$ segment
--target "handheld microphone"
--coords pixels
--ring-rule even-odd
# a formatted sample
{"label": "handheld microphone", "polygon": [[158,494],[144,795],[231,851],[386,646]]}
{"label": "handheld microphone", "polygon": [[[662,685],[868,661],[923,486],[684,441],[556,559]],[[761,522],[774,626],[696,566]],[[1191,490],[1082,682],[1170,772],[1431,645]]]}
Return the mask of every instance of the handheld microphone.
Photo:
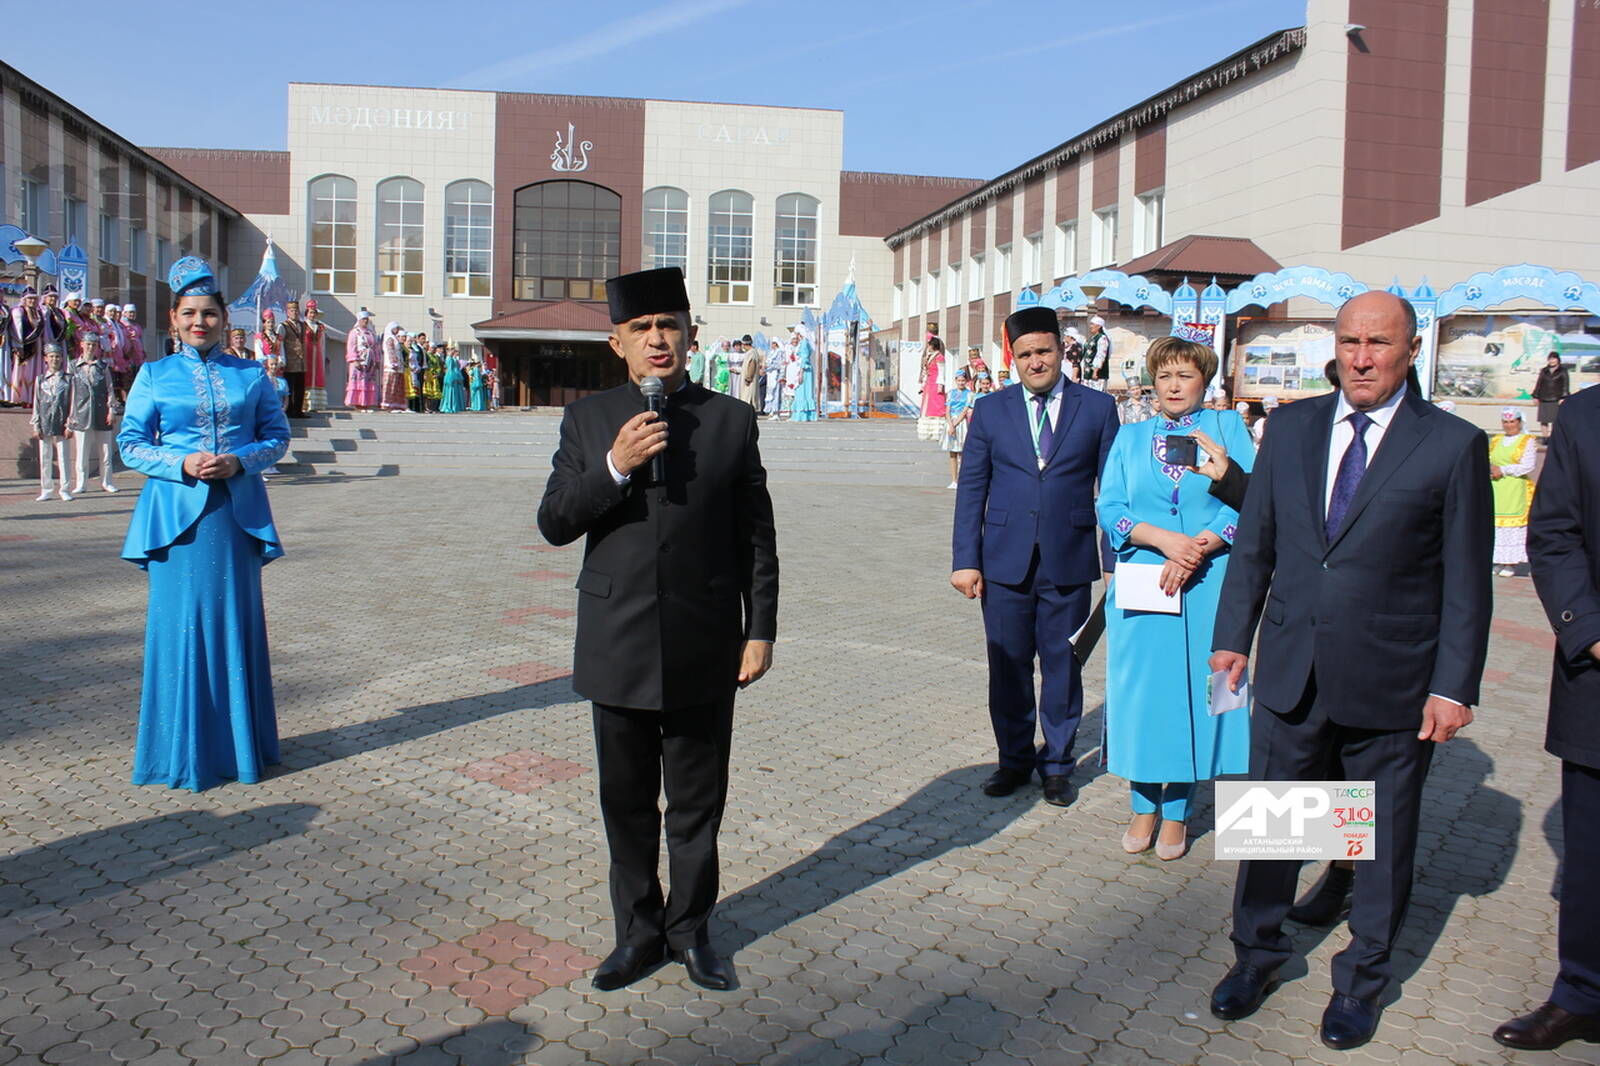
{"label": "handheld microphone", "polygon": [[[665,406],[664,385],[659,377],[646,377],[639,385],[646,402],[647,410],[663,416]],[[652,484],[663,485],[666,479],[666,457],[663,451],[655,454],[651,460],[650,476]]]}

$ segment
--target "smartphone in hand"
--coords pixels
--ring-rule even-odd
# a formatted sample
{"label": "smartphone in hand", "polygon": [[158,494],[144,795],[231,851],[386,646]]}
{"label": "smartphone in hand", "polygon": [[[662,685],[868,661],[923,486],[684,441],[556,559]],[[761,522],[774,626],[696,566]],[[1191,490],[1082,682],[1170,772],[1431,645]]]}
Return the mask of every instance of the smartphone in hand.
{"label": "smartphone in hand", "polygon": [[1198,443],[1192,436],[1177,434],[1170,434],[1166,436],[1167,463],[1171,465],[1189,467],[1198,465]]}

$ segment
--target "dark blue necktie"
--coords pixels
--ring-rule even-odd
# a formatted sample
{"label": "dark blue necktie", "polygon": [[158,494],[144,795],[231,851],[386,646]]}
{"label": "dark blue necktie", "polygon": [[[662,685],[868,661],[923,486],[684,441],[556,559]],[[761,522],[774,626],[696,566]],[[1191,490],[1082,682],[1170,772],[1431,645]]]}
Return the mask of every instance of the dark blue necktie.
{"label": "dark blue necktie", "polygon": [[1049,394],[1036,394],[1033,398],[1039,409],[1037,415],[1039,430],[1037,441],[1039,459],[1041,464],[1050,456],[1053,442],[1053,431],[1048,414],[1047,406],[1049,399]]}
{"label": "dark blue necktie", "polygon": [[1326,536],[1330,542],[1340,528],[1358,488],[1367,467],[1368,456],[1364,433],[1374,421],[1363,412],[1354,412],[1347,418],[1354,432],[1353,440],[1344,452],[1338,468],[1328,509],[1325,527]]}

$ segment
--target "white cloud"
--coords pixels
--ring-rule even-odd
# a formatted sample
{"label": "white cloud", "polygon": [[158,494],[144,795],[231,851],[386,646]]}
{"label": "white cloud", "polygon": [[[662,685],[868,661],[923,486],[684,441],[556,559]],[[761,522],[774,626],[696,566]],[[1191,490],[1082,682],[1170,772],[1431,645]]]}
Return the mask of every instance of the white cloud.
{"label": "white cloud", "polygon": [[746,4],[750,0],[686,0],[686,2],[670,3],[612,23],[572,40],[543,48],[468,72],[453,80],[452,86],[462,88],[493,88],[502,86],[509,80],[599,58],[646,38],[672,31]]}

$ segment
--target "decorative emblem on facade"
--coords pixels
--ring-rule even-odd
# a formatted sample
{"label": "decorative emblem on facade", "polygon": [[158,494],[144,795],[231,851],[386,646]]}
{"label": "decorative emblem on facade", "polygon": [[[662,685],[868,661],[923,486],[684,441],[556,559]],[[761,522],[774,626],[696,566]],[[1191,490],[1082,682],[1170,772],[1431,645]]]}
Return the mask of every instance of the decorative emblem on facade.
{"label": "decorative emblem on facade", "polygon": [[566,140],[564,144],[560,132],[556,132],[556,147],[551,154],[552,170],[558,172],[580,172],[586,170],[589,164],[588,154],[594,147],[593,143],[587,140],[577,143],[574,124],[569,122]]}

